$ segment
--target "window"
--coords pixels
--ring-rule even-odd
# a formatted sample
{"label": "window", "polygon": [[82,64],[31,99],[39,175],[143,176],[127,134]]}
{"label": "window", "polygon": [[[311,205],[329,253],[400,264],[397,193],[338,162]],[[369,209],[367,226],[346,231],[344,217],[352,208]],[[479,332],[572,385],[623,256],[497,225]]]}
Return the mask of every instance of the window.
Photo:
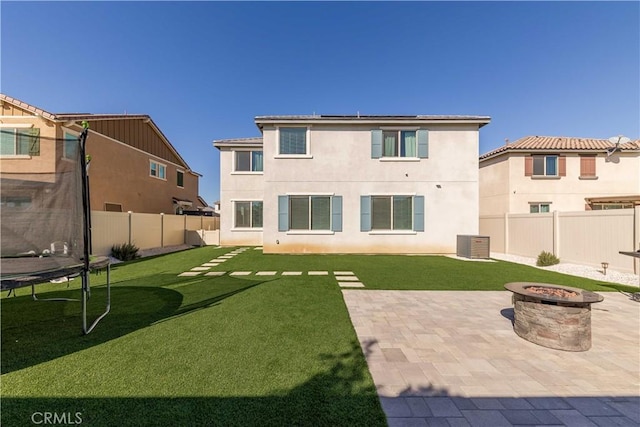
{"label": "window", "polygon": [[372,209],[371,230],[412,230],[412,196],[374,196],[371,198],[372,204]]}
{"label": "window", "polygon": [[15,155],[40,156],[40,128],[2,128],[0,136],[0,155]]}
{"label": "window", "polygon": [[162,164],[152,161],[150,161],[150,176],[165,180],[166,176],[166,166]]}
{"label": "window", "polygon": [[308,154],[307,149],[307,128],[279,128],[279,154],[284,155],[304,155]]}
{"label": "window", "polygon": [[235,225],[236,228],[262,228],[263,224],[263,201],[236,201],[234,209]]}
{"label": "window", "polygon": [[585,155],[580,157],[580,178],[596,178],[596,156],[594,155],[589,156]]}
{"label": "window", "polygon": [[26,209],[31,207],[32,201],[31,196],[2,196],[0,200],[0,205],[3,209],[7,208]]}
{"label": "window", "polygon": [[383,157],[417,157],[416,131],[383,131]]}
{"label": "window", "polygon": [[378,158],[387,159],[402,158],[413,159],[428,158],[428,132],[426,129],[412,130],[408,129],[404,130],[375,129],[371,131],[371,158]]}
{"label": "window", "polygon": [[550,203],[530,203],[530,213],[546,213],[550,212]]}
{"label": "window", "polygon": [[592,210],[601,210],[622,209],[633,209],[634,205],[633,203],[596,203],[592,205]]}
{"label": "window", "polygon": [[121,204],[111,203],[106,202],[105,205],[105,211],[110,212],[122,212],[122,206]]}
{"label": "window", "polygon": [[183,186],[184,188],[184,172],[179,170],[177,172],[177,186],[182,188]]}
{"label": "window", "polygon": [[305,231],[342,231],[342,197],[333,195],[292,195],[288,196],[279,196],[278,203],[279,222],[278,227],[279,231],[287,231],[292,230]]}
{"label": "window", "polygon": [[77,135],[68,132],[64,132],[63,137],[64,141],[63,150],[63,157],[69,159],[73,159],[77,154],[79,140]]}
{"label": "window", "polygon": [[361,231],[424,231],[424,196],[396,195],[376,195],[372,196],[361,196]]}
{"label": "window", "polygon": [[235,151],[235,171],[248,172],[263,172],[263,151]]}
{"label": "window", "polygon": [[533,156],[533,176],[558,176],[558,156],[552,155],[554,156]]}

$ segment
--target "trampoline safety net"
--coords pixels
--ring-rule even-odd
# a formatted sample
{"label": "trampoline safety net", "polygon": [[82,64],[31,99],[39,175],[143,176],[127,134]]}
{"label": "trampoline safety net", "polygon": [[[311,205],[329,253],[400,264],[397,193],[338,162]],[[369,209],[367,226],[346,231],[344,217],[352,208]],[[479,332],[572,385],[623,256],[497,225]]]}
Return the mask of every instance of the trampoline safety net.
{"label": "trampoline safety net", "polygon": [[[0,220],[1,226],[0,271],[5,289],[6,279],[29,275],[43,275],[66,269],[82,268],[84,261],[84,218],[82,176],[84,166],[79,136],[60,139],[43,138],[31,129],[3,129],[1,131],[1,151],[3,155],[9,154],[17,156],[15,160],[2,161],[0,176]],[[56,153],[55,156],[40,156],[41,152]]]}

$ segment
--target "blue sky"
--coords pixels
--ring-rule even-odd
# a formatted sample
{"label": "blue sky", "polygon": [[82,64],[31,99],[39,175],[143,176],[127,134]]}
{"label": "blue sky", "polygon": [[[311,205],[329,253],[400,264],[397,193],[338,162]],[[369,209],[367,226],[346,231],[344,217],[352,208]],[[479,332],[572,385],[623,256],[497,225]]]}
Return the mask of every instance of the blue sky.
{"label": "blue sky", "polygon": [[260,135],[252,119],[258,115],[293,114],[457,114],[490,115],[493,121],[480,130],[480,154],[528,135],[607,138],[621,133],[633,139],[640,138],[640,2],[182,2],[0,2],[1,36],[1,92],[54,113],[69,112],[149,114],[193,169],[201,174],[200,193],[211,205],[219,196],[219,156],[211,140]]}

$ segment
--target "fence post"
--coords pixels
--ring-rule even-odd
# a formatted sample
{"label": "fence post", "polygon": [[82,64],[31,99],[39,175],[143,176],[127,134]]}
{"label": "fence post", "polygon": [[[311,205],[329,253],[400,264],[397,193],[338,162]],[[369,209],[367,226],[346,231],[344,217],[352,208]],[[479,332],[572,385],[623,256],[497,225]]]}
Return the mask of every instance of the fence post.
{"label": "fence post", "polygon": [[160,235],[161,241],[161,247],[164,248],[164,213],[160,213],[161,225],[161,231],[160,229],[161,237]]}
{"label": "fence post", "polygon": [[504,250],[505,254],[509,254],[509,214],[505,212],[504,217]]}
{"label": "fence post", "polygon": [[553,241],[553,252],[556,257],[560,258],[560,228],[559,213],[556,209],[553,213],[553,224],[552,229],[553,237],[552,235]]}
{"label": "fence post", "polygon": [[[636,205],[634,208],[634,226],[633,251],[640,250],[640,205]],[[639,274],[640,264],[640,259],[633,257],[634,263],[634,273]]]}
{"label": "fence post", "polygon": [[128,211],[128,243],[131,244],[132,242],[132,211]]}

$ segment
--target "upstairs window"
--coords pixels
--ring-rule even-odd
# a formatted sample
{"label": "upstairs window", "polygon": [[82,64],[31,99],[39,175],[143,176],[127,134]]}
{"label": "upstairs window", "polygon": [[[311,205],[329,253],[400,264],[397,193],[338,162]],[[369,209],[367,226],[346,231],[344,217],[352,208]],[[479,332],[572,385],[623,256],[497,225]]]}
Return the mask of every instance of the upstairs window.
{"label": "upstairs window", "polygon": [[525,176],[540,177],[561,177],[566,176],[566,157],[559,155],[535,155],[524,157],[525,161]]}
{"label": "upstairs window", "polygon": [[558,156],[533,156],[533,176],[558,176]]}
{"label": "upstairs window", "polygon": [[235,151],[235,171],[240,172],[263,172],[263,151]]}
{"label": "upstairs window", "polygon": [[150,161],[150,176],[160,179],[166,180],[166,165],[161,164],[154,161]]}
{"label": "upstairs window", "polygon": [[183,188],[184,186],[184,172],[179,170],[177,172],[177,186]]}
{"label": "upstairs window", "polygon": [[307,128],[297,127],[299,128],[279,128],[279,150],[278,154],[285,155],[308,155],[307,136]]}
{"label": "upstairs window", "polygon": [[0,155],[5,155],[9,156],[13,155],[40,156],[40,128],[2,128],[0,131]]}
{"label": "upstairs window", "polygon": [[417,157],[416,131],[383,131],[383,157]]}
{"label": "upstairs window", "polygon": [[72,159],[76,156],[78,148],[79,142],[79,137],[76,135],[68,132],[64,132],[63,136],[64,140],[63,151],[63,157],[68,159]]}
{"label": "upstairs window", "polygon": [[596,172],[596,155],[585,155],[580,157],[580,178],[592,178],[592,179],[597,177]]}
{"label": "upstairs window", "polygon": [[378,159],[415,159],[428,158],[429,146],[429,137],[428,130],[424,129],[414,130],[405,130],[375,129],[371,131],[371,158]]}

